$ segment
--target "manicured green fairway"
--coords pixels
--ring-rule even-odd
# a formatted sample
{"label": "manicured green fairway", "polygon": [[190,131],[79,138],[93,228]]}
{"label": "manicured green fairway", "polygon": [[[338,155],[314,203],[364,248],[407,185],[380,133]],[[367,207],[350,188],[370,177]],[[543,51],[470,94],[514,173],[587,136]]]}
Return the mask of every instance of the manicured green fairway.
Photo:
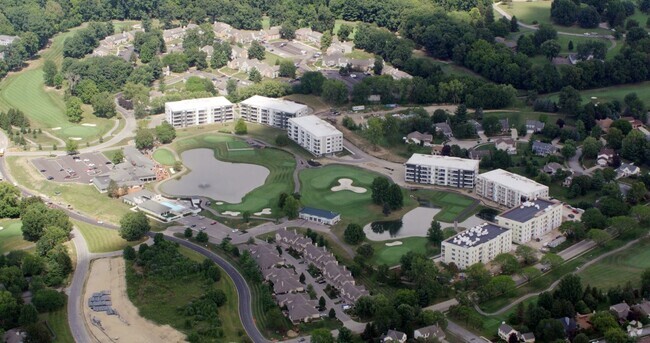
{"label": "manicured green fairway", "polygon": [[[583,103],[590,101],[591,97],[597,97],[599,101],[609,101],[616,100],[623,101],[624,97],[629,93],[635,92],[642,99],[646,99],[650,98],[650,82],[639,83],[617,86],[580,91]],[[555,93],[548,98],[558,102],[559,97],[557,93]]]}
{"label": "manicured green fairway", "polygon": [[161,148],[156,150],[153,154],[153,159],[159,163],[163,165],[172,166],[176,161],[176,160],[172,152],[167,149],[163,148]]}
{"label": "manicured green fairway", "polygon": [[456,220],[461,221],[465,219],[469,215],[465,215],[460,218],[458,218],[460,214],[474,203],[474,200],[468,197],[455,193],[440,191],[419,190],[413,194],[421,199],[429,202],[430,204],[441,208],[441,211],[433,219],[443,222],[452,223]]}
{"label": "manicured green fairway", "polygon": [[642,273],[646,268],[650,268],[650,240],[646,239],[619,253],[609,256],[593,265],[585,269],[579,273],[584,285],[588,284],[602,289],[606,289],[620,285],[624,286],[628,281],[632,282],[633,287],[637,287]]}
{"label": "manicured green fairway", "polygon": [[553,24],[550,15],[550,9],[552,1],[536,1],[532,2],[510,2],[512,6],[500,4],[499,7],[508,13],[517,17],[519,22],[531,25],[540,24],[552,24],[556,30],[562,32],[576,33],[595,32],[602,34],[612,34],[609,30],[600,28],[586,29],[581,28],[578,26],[567,27]]}
{"label": "manicured green fairway", "polygon": [[34,244],[28,241],[23,240],[22,235],[22,229],[21,231],[22,223],[18,220],[2,220],[0,223],[0,227],[4,227],[0,232],[0,255],[1,255],[12,250],[18,250],[23,249]]}
{"label": "manicured green fairway", "polygon": [[46,320],[56,335],[55,343],[74,343],[74,339],[72,336],[68,323],[67,310],[65,306],[63,308],[53,312],[44,313],[39,315],[39,319]]}
{"label": "manicured green fairway", "polygon": [[274,208],[280,194],[284,192],[290,194],[294,191],[293,173],[296,163],[292,155],[281,150],[271,148],[234,151],[228,151],[228,143],[243,142],[239,138],[231,136],[218,134],[207,134],[176,141],[172,146],[178,154],[190,149],[207,148],[214,150],[216,158],[223,161],[237,163],[247,163],[260,165],[269,169],[270,173],[264,185],[247,194],[239,204],[234,204],[212,205],[220,211],[247,211],[256,212],[266,208]]}
{"label": "manicured green fairway", "polygon": [[[374,254],[372,258],[373,264],[378,265],[385,264],[389,266],[399,265],[401,257],[410,251],[428,256],[432,256],[439,253],[439,248],[431,246],[426,238],[416,237],[410,237],[391,241],[371,242],[374,249]],[[384,244],[395,241],[401,241],[402,245],[390,247]]]}
{"label": "manicured green fairway", "polygon": [[76,220],[72,220],[73,224],[77,227],[82,234],[86,242],[91,253],[101,253],[121,250],[128,245],[135,245],[140,243],[141,241],[128,242],[120,237],[117,230],[112,230],[92,225]]}

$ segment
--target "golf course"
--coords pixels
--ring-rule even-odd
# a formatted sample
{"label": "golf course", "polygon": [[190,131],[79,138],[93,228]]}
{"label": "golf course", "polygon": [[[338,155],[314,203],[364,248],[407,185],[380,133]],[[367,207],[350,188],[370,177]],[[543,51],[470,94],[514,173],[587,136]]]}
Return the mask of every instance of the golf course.
{"label": "golf course", "polygon": [[18,250],[30,247],[34,243],[23,240],[21,226],[22,228],[22,223],[17,220],[2,220],[0,223],[0,227],[2,227],[2,230],[0,230],[0,254],[4,254],[12,250]]}
{"label": "golf course", "polygon": [[630,248],[607,257],[595,264],[586,268],[578,274],[582,279],[584,285],[589,285],[607,290],[612,287],[623,286],[628,282],[632,283],[633,287],[638,287],[641,275],[645,269],[650,268],[650,239],[644,239]]}

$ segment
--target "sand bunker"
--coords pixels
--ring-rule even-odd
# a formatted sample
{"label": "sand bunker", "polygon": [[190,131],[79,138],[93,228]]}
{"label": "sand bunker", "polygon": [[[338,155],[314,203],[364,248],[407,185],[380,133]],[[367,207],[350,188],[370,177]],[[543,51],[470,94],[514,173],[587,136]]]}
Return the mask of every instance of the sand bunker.
{"label": "sand bunker", "polygon": [[[82,306],[87,325],[92,334],[101,343],[124,342],[186,342],[185,335],[168,325],[160,326],[140,316],[137,309],[128,298],[126,291],[125,264],[122,257],[100,259],[93,261],[84,291]],[[104,312],[94,312],[87,305],[86,300],[91,294],[104,290],[111,290],[111,296],[112,306],[120,315],[108,315]],[[93,317],[100,321],[102,330],[91,322]]]}
{"label": "sand bunker", "polygon": [[88,123],[84,123],[80,125],[90,127],[96,127],[96,124]]}
{"label": "sand bunker", "polygon": [[61,127],[55,127],[50,129],[53,131],[61,130]]}
{"label": "sand bunker", "polygon": [[391,247],[395,246],[399,246],[403,244],[401,241],[393,241],[395,242],[385,243],[386,246]]}
{"label": "sand bunker", "polygon": [[4,228],[5,227],[0,227],[0,231],[2,231]]}
{"label": "sand bunker", "polygon": [[346,178],[342,178],[338,180],[339,184],[338,186],[331,187],[331,191],[336,192],[346,190],[354,192],[359,194],[367,192],[367,189],[360,187],[352,186],[353,180]]}
{"label": "sand bunker", "polygon": [[240,214],[240,212],[236,211],[225,211],[221,213],[224,215],[235,216],[239,216]]}
{"label": "sand bunker", "polygon": [[254,213],[254,215],[259,216],[264,215],[268,215],[272,214],[271,209],[272,208],[263,208],[262,211]]}
{"label": "sand bunker", "polygon": [[83,139],[79,137],[78,137],[71,137],[68,139],[75,141],[79,141]]}
{"label": "sand bunker", "polygon": [[219,201],[214,204],[218,205],[222,205],[225,203],[223,202]]}

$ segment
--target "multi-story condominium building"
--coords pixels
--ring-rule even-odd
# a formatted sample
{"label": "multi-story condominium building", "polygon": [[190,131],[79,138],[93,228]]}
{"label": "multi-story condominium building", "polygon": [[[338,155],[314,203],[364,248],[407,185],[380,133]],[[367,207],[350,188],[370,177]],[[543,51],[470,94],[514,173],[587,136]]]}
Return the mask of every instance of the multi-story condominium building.
{"label": "multi-story condominium building", "polygon": [[317,156],[332,154],[343,150],[343,137],[342,133],[329,123],[313,115],[298,117],[289,119],[287,129],[288,137],[313,154]]}
{"label": "multi-story condominium building", "polygon": [[233,104],[224,97],[212,97],[208,98],[192,99],[173,102],[166,102],[165,107],[166,121],[175,127],[183,127],[199,125],[232,121],[234,118]]}
{"label": "multi-story condominium building", "polygon": [[513,208],[495,217],[495,222],[499,225],[512,230],[512,238],[515,243],[521,244],[540,237],[561,225],[562,219],[562,205],[560,202],[542,199],[538,199],[524,202],[519,206]]}
{"label": "multi-story condominium building", "polygon": [[487,263],[494,259],[498,254],[509,252],[512,246],[512,231],[490,223],[484,223],[464,231],[442,242],[441,249],[441,253],[444,263],[448,264],[454,262],[459,269],[464,269],[478,262]]}
{"label": "multi-story condominium building", "polygon": [[413,154],[409,160],[405,163],[405,180],[408,182],[437,185],[461,188],[473,188],[474,186],[479,167],[479,160],[465,159],[455,157],[419,154]]}
{"label": "multi-story condominium building", "polygon": [[475,191],[477,195],[487,198],[507,207],[512,207],[519,206],[521,202],[538,198],[549,198],[549,188],[528,178],[501,169],[497,169],[478,175],[476,182],[476,187]]}
{"label": "multi-story condominium building", "polygon": [[294,118],[306,115],[309,108],[305,105],[286,100],[271,98],[256,95],[245,100],[240,103],[240,115],[244,120],[268,125],[284,129],[287,129],[287,122],[289,118]]}

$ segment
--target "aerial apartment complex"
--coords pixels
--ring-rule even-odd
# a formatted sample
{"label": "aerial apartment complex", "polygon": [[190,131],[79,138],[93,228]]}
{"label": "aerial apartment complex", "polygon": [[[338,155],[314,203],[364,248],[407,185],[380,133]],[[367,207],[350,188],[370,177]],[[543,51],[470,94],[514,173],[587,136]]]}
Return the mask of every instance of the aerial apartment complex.
{"label": "aerial apartment complex", "polygon": [[479,160],[465,159],[455,157],[419,154],[413,154],[409,160],[405,163],[405,180],[409,182],[463,188],[473,188],[479,168]]}
{"label": "aerial apartment complex", "polygon": [[562,206],[561,202],[542,199],[536,199],[524,202],[520,205],[509,210],[495,217],[495,221],[499,225],[512,230],[512,240],[516,243],[521,244],[542,236],[561,225],[562,219]]}
{"label": "aerial apartment complex", "polygon": [[494,259],[498,254],[509,252],[512,247],[512,231],[490,223],[484,223],[455,235],[442,242],[441,249],[441,253],[444,263],[448,264],[454,262],[459,269],[464,269],[478,262],[487,263]]}
{"label": "aerial apartment complex", "polygon": [[540,198],[549,198],[549,188],[546,186],[520,175],[509,172],[502,169],[497,169],[478,175],[476,182],[476,187],[475,191],[477,195],[494,201],[502,205],[509,207],[519,206],[524,201]]}
{"label": "aerial apartment complex", "polygon": [[286,100],[271,98],[256,95],[245,100],[240,103],[240,115],[244,120],[277,127],[282,129],[286,129],[288,125],[288,119],[304,116],[308,113],[308,107],[305,105]]}
{"label": "aerial apartment complex", "polygon": [[288,137],[316,156],[329,155],[343,150],[343,137],[342,133],[329,123],[313,115],[308,116],[298,117],[289,119],[287,129]]}
{"label": "aerial apartment complex", "polygon": [[167,102],[165,105],[165,114],[166,121],[175,127],[184,127],[207,124],[228,122],[234,120],[233,104],[224,97],[214,97],[210,98],[191,99],[173,102]]}

